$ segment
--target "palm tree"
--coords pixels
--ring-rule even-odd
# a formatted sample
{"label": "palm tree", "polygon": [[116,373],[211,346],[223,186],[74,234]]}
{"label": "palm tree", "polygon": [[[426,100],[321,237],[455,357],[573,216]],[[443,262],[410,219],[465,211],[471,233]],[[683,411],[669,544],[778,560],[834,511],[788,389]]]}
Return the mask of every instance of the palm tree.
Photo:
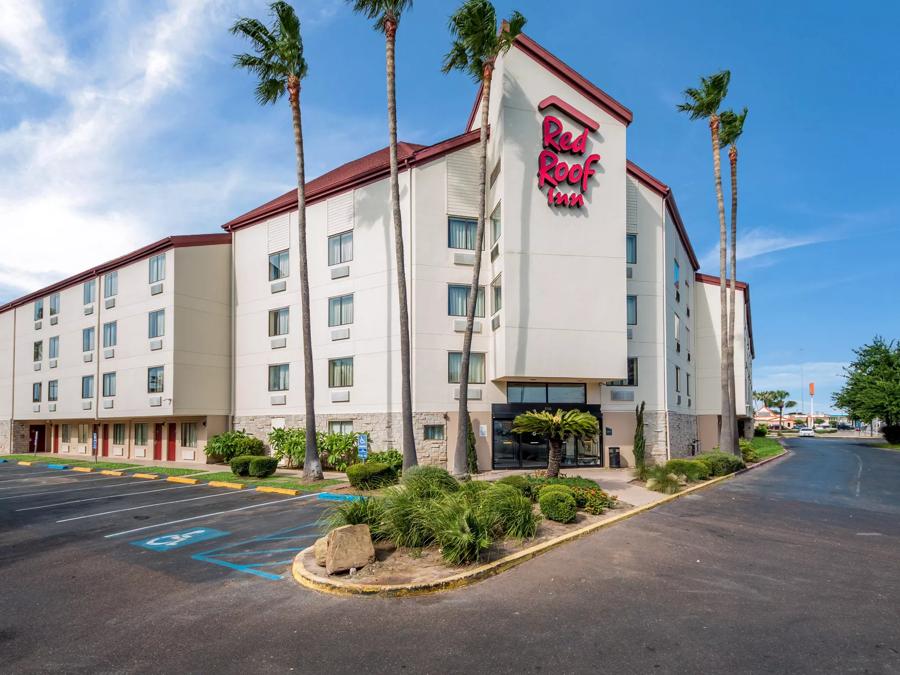
{"label": "palm tree", "polygon": [[287,92],[292,115],[296,161],[302,325],[303,341],[306,434],[306,451],[304,465],[304,479],[321,480],[323,475],[316,444],[315,422],[314,375],[311,336],[306,227],[304,158],[300,100],[301,81],[307,75],[307,64],[303,55],[303,45],[300,30],[300,22],[292,6],[280,0],[270,4],[270,13],[273,19],[272,27],[267,27],[257,19],[241,18],[231,28],[232,34],[244,36],[252,43],[254,53],[239,54],[234,57],[234,66],[249,70],[257,76],[256,98],[261,105],[273,104]]}
{"label": "palm tree", "polygon": [[562,453],[562,446],[569,438],[582,439],[595,437],[599,430],[599,422],[592,414],[575,409],[565,411],[558,409],[554,414],[549,411],[530,411],[519,415],[514,419],[512,431],[518,434],[533,434],[546,439],[550,443],[547,473],[548,477],[558,477]]}
{"label": "palm tree", "polygon": [[453,70],[460,70],[482,84],[481,115],[479,157],[479,204],[472,283],[469,292],[465,329],[460,367],[458,425],[452,470],[458,476],[466,473],[468,406],[468,387],[470,356],[481,264],[486,214],[487,190],[487,150],[490,95],[493,71],[497,57],[508,51],[526,23],[525,17],[515,10],[499,30],[493,4],[488,0],[466,0],[450,18],[449,26],[453,39],[450,50],[444,58],[443,72],[448,73]]}
{"label": "palm tree", "polygon": [[789,397],[790,395],[788,391],[784,390],[774,390],[766,393],[770,395],[770,402],[771,406],[779,410],[779,427],[783,430],[783,424],[784,410],[796,407],[797,405],[796,401],[790,400]]}
{"label": "palm tree", "polygon": [[412,5],[412,0],[347,0],[353,4],[354,11],[375,21],[375,29],[384,32],[386,41],[387,110],[388,116],[390,168],[390,190],[394,237],[399,306],[401,354],[401,409],[403,468],[406,469],[417,464],[412,414],[411,389],[411,375],[410,334],[404,248],[399,192],[397,148],[397,126],[395,72],[395,51],[396,33],[402,12]]}
{"label": "palm tree", "polygon": [[[736,113],[730,109],[720,114],[720,141],[721,147],[729,147],[729,152],[731,183],[731,218],[730,249],[731,267],[730,300],[728,322],[728,339],[731,351],[730,367],[728,381],[731,391],[731,399],[736,402],[734,359],[736,289],[736,251],[738,195],[737,180],[737,140],[742,134],[744,122],[749,110],[745,106],[741,113]],[[734,433],[737,434],[737,426]]]}
{"label": "palm tree", "polygon": [[691,120],[708,119],[712,142],[714,177],[720,229],[720,305],[721,339],[721,406],[720,449],[725,453],[738,454],[736,414],[736,403],[732,398],[734,384],[729,385],[731,346],[728,339],[727,284],[727,235],[721,177],[719,128],[720,128],[719,108],[726,95],[730,79],[730,71],[725,70],[708,77],[701,77],[701,88],[687,88],[684,92],[686,101],[678,106],[678,110],[689,114]]}

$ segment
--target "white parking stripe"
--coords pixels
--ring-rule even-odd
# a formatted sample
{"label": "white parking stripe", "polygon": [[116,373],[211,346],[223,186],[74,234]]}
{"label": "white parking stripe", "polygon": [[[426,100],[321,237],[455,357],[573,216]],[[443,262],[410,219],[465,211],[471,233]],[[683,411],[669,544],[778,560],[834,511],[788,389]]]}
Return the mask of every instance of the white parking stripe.
{"label": "white parking stripe", "polygon": [[161,488],[152,490],[144,490],[136,492],[132,492],[122,493],[105,496],[87,498],[72,500],[52,504],[35,506],[17,509],[16,512],[36,510],[50,508],[78,503],[108,499],[113,499],[119,497],[127,497],[135,495],[147,494],[165,491],[197,487],[197,485],[179,485],[181,486]]}
{"label": "white parking stripe", "polygon": [[[117,478],[121,479],[122,477],[103,476],[99,477],[92,474],[66,474],[58,476],[62,479],[71,478],[76,478],[79,476],[89,476],[89,478],[79,478],[76,482],[84,483],[93,482],[98,482],[106,480],[112,480]],[[26,485],[17,485],[15,486],[9,486],[0,488],[0,490],[10,490],[30,487]],[[41,485],[52,485],[56,483],[49,484],[45,483],[41,483]],[[42,479],[52,478],[46,476]]]}
{"label": "white parking stripe", "polygon": [[15,478],[1,479],[0,483],[3,483],[30,479],[31,477],[52,474],[61,474],[62,469],[52,469],[50,470],[34,471],[24,472],[21,474],[13,474],[20,477]]}
{"label": "white parking stripe", "polygon": [[56,523],[63,523],[78,520],[109,515],[117,513],[160,506],[197,500],[238,495],[243,493],[240,491],[224,491],[218,493],[185,499],[170,501],[120,509],[110,511],[84,515],[65,519],[57,520]]}
{"label": "white parking stripe", "polygon": [[[77,482],[85,483],[89,483],[113,480],[117,480],[121,481],[120,483],[98,486],[92,486],[62,490],[46,489],[42,492],[8,495],[10,496],[0,497],[0,500],[10,499],[47,494],[58,494],[75,491],[94,489],[100,489],[125,485],[144,485],[145,483],[140,483],[133,481],[127,477],[113,477],[105,476],[91,480],[82,480]],[[29,485],[23,485],[12,487],[0,488],[0,490],[19,489],[27,489],[35,487],[51,488],[58,483],[41,483],[43,484],[33,486]],[[59,484],[65,487],[68,483]]]}
{"label": "white parking stripe", "polygon": [[152,529],[191,521],[249,509],[313,497],[322,493],[311,493],[267,502],[259,503],[233,509],[224,510],[216,512],[180,519],[133,529],[116,533],[105,535],[105,538],[112,538]]}

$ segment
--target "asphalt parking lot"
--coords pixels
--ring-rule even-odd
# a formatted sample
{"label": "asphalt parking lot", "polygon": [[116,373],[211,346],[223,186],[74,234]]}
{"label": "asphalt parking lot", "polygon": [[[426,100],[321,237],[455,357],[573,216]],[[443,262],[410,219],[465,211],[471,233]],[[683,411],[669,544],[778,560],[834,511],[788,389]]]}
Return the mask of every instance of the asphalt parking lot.
{"label": "asphalt parking lot", "polygon": [[287,496],[167,482],[163,479],[150,480],[57,470],[0,462],[0,569],[73,543],[81,553],[101,554],[109,563],[199,581],[239,575],[270,581],[284,580],[294,555],[318,536],[317,522],[330,502],[315,494]]}

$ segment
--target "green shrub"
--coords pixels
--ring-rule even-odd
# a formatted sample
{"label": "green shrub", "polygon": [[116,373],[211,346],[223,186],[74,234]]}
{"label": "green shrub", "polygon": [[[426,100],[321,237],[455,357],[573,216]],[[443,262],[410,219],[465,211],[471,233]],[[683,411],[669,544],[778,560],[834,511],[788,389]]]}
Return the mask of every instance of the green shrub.
{"label": "green shrub", "polygon": [[415,466],[405,471],[401,482],[413,493],[420,497],[427,499],[437,498],[445,494],[459,491],[460,483],[455,479],[444,469],[433,466]]}
{"label": "green shrub", "polygon": [[302,468],[305,460],[306,446],[306,430],[302,428],[280,428],[272,430],[269,434],[268,439],[273,451],[273,456],[279,460],[285,459],[288,467],[293,468]]}
{"label": "green shrub", "polygon": [[275,473],[279,462],[276,458],[267,456],[253,456],[249,463],[249,476],[261,478],[267,477]]}
{"label": "green shrub", "polygon": [[900,444],[900,425],[893,424],[895,425],[884,425],[879,429],[886,442],[893,445]]}
{"label": "green shrub", "polygon": [[669,471],[665,465],[658,465],[649,468],[646,486],[647,489],[667,494],[673,494],[677,492],[682,488],[682,484],[677,475]]}
{"label": "green shrub", "polygon": [[757,462],[759,459],[757,452],[753,446],[751,441],[742,438],[739,442],[743,463]]}
{"label": "green shrub", "polygon": [[607,509],[614,508],[617,501],[616,497],[610,495],[600,488],[589,490],[582,488],[575,488],[573,492],[576,498],[576,503],[578,503],[580,493],[584,493],[584,503],[580,506],[588,513],[594,515],[599,515],[605,512]]}
{"label": "green shrub", "polygon": [[683,459],[671,459],[665,465],[666,472],[684,476],[691,481],[705,480],[709,478],[710,470],[708,465],[704,462],[699,460]]}
{"label": "green shrub", "polygon": [[383,500],[384,512],[382,520],[386,536],[398,547],[419,548],[426,546],[434,541],[434,525],[435,521],[431,516],[435,500],[424,498],[410,490],[405,486],[398,486],[389,489]]}
{"label": "green shrub", "polygon": [[562,486],[547,486],[540,491],[539,502],[541,513],[550,520],[563,523],[568,523],[574,521],[576,516],[576,504],[575,499],[570,490]]}
{"label": "green shrub", "polygon": [[731,474],[738,470],[745,468],[744,462],[735,456],[717,451],[696,455],[695,459],[706,463],[710,470],[710,475],[716,477]]}
{"label": "green shrub", "polygon": [[226,431],[209,439],[205,451],[207,455],[218,461],[228,463],[236,457],[247,455],[265,455],[265,446],[263,441],[247,434],[243,431]]}
{"label": "green shrub", "polygon": [[512,475],[506,476],[495,482],[498,484],[510,485],[527,497],[530,498],[532,493],[531,484],[524,475]]}
{"label": "green shrub", "polygon": [[484,516],[482,510],[473,505],[460,494],[445,494],[442,498],[431,501],[425,520],[434,540],[439,546],[442,557],[446,562],[457,565],[478,561],[492,543],[491,534],[492,523]]}
{"label": "green shrub", "polygon": [[477,455],[476,440],[471,419],[469,417],[467,428],[467,471],[471,474],[478,474],[478,464]]}
{"label": "green shrub", "polygon": [[317,446],[323,466],[338,471],[346,471],[348,466],[358,462],[357,438],[359,434],[351,433],[326,433],[317,435]]}
{"label": "green shrub", "polygon": [[322,523],[328,531],[342,526],[364,524],[368,525],[373,539],[377,540],[384,539],[386,535],[383,524],[384,508],[382,500],[374,497],[363,497],[355,500],[343,502],[329,510],[322,519]]}
{"label": "green shrub", "polygon": [[531,500],[520,491],[510,485],[497,483],[481,494],[481,504],[482,514],[489,524],[494,533],[518,539],[530,538],[534,536],[539,522],[539,517],[534,513]]}
{"label": "green shrub", "polygon": [[491,488],[491,484],[485,481],[470,480],[462,482],[459,490],[462,495],[473,504],[477,504],[481,502],[481,499],[484,493]]}
{"label": "green shrub", "polygon": [[349,466],[346,471],[348,479],[352,486],[358,489],[368,490],[372,490],[396,483],[397,479],[396,473],[389,465],[375,462],[368,462]]}
{"label": "green shrub", "polygon": [[392,448],[387,450],[378,452],[369,452],[367,462],[373,462],[386,464],[392,468],[399,476],[402,470],[403,460],[402,452]]}
{"label": "green shrub", "polygon": [[768,429],[767,425],[761,424],[754,427],[754,437],[764,437],[768,434]]}
{"label": "green shrub", "polygon": [[233,474],[240,476],[248,476],[249,474],[250,462],[256,457],[252,455],[244,455],[232,458],[229,464]]}
{"label": "green shrub", "polygon": [[582,477],[574,476],[570,477],[564,476],[560,476],[555,478],[541,477],[529,477],[528,479],[532,487],[535,499],[543,487],[549,485],[564,485],[573,488],[596,489],[599,487],[597,483],[591,480]]}

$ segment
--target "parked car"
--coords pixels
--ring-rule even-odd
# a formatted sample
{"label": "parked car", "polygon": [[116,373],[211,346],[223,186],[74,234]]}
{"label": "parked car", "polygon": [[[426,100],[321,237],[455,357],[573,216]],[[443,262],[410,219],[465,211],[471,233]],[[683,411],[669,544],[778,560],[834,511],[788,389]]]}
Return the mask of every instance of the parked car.
{"label": "parked car", "polygon": [[805,426],[800,428],[798,436],[802,437],[815,437],[815,432],[810,428]]}
{"label": "parked car", "polygon": [[837,425],[838,430],[846,431],[849,430],[853,430],[853,429],[852,425],[845,423],[842,422]]}

